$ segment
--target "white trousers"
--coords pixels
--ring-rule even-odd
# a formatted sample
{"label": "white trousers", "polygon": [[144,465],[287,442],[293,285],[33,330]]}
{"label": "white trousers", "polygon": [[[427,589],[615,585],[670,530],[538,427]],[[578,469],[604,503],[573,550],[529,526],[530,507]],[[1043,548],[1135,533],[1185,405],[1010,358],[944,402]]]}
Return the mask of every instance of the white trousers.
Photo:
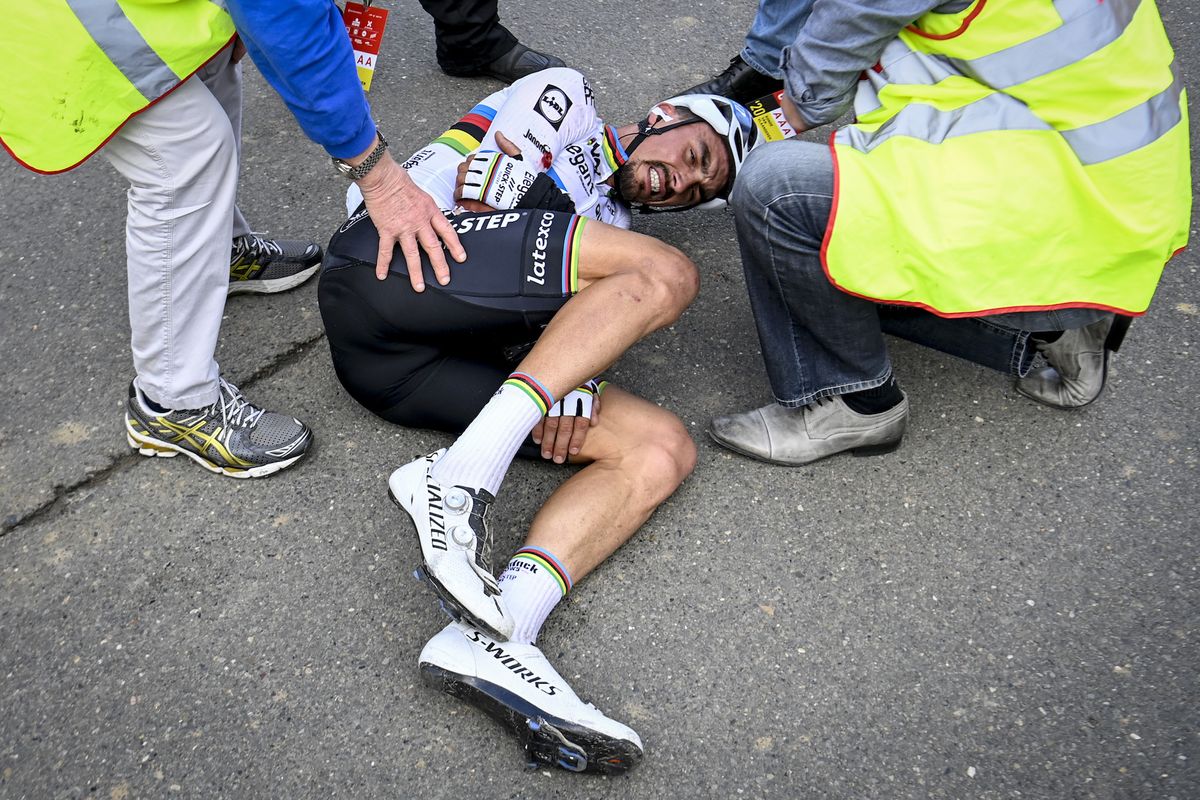
{"label": "white trousers", "polygon": [[132,352],[138,387],[153,401],[172,410],[200,408],[217,401],[219,369],[214,356],[226,298],[233,236],[249,233],[249,227],[235,205],[241,129],[241,66],[231,62],[229,48],[164,98],[126,123],[101,151],[109,162],[129,181],[126,238],[129,313]]}

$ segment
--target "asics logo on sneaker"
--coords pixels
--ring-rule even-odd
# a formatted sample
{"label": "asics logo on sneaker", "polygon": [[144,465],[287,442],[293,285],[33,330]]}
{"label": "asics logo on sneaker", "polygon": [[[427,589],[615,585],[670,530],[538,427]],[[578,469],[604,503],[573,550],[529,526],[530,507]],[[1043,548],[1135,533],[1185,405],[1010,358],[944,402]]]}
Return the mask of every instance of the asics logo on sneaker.
{"label": "asics logo on sneaker", "polygon": [[468,634],[470,639],[477,644],[481,645],[483,649],[497,661],[508,669],[517,677],[533,686],[548,696],[556,696],[559,692],[558,688],[523,665],[514,657],[510,655],[500,646],[489,640],[479,630],[470,630]]}
{"label": "asics logo on sneaker", "polygon": [[437,550],[448,551],[441,494],[437,485],[426,471],[426,486],[427,490],[431,540],[430,546]]}
{"label": "asics logo on sneaker", "polygon": [[228,449],[221,437],[228,437],[229,429],[218,429],[214,435],[204,430],[210,421],[201,415],[185,420],[181,423],[175,423],[160,415],[154,419],[158,424],[156,434],[164,440],[183,445],[189,445],[199,454],[206,455],[210,452],[230,466],[247,467],[252,466],[251,462],[237,457]]}

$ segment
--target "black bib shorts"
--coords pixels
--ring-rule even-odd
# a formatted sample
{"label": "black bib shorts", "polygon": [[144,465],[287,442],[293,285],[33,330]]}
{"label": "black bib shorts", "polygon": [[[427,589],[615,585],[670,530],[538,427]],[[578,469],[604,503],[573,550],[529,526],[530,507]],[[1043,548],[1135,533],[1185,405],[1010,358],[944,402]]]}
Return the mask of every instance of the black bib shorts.
{"label": "black bib shorts", "polygon": [[482,409],[561,306],[577,291],[577,268],[580,233],[586,218],[534,208],[450,216],[468,256],[461,265],[448,258],[451,281],[440,287],[425,253],[421,253],[426,289],[420,294],[412,289],[402,254],[396,249],[386,280],[378,281],[374,275],[379,236],[362,206],[333,235],[327,248],[317,296],[336,375],[351,397],[380,417],[402,425],[460,433]]}

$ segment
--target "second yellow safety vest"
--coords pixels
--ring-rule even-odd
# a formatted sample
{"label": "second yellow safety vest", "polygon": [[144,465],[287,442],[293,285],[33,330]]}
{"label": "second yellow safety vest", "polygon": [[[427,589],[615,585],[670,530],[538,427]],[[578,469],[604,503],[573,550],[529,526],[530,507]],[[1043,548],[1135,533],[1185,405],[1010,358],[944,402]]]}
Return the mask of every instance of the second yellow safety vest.
{"label": "second yellow safety vest", "polygon": [[877,68],[866,75],[856,99],[857,121],[832,137],[836,171],[835,204],[822,251],[827,276],[842,290],[880,302],[918,306],[948,317],[1063,307],[1097,307],[1138,315],[1146,310],[1167,260],[1188,241],[1191,195],[1186,98],[1174,57],[1153,0],[976,0],[956,14],[925,14],[885,49]]}

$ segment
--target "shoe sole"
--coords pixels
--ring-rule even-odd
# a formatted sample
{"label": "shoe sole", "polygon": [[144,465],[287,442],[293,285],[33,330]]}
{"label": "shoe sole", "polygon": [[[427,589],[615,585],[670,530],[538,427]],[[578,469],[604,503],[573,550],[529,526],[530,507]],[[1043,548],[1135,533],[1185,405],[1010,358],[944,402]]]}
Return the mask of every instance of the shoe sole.
{"label": "shoe sole", "polygon": [[170,458],[183,454],[210,472],[240,479],[265,477],[288,467],[300,460],[307,452],[286,460],[242,469],[218,465],[187,449],[167,442],[143,436],[132,429],[127,416],[126,421],[127,444],[143,456]]}
{"label": "shoe sole", "polygon": [[320,268],[320,262],[290,276],[269,280],[257,280],[235,281],[229,283],[227,289],[227,296],[252,293],[259,294],[279,293],[296,287],[308,281]]}
{"label": "shoe sole", "polygon": [[637,746],[627,740],[614,738],[589,728],[546,714],[532,704],[509,691],[487,681],[459,674],[429,662],[421,662],[420,667],[424,681],[433,688],[464,701],[482,710],[516,736],[526,750],[531,768],[551,766],[574,772],[591,772],[613,775],[623,774],[635,766],[644,755]]}
{"label": "shoe sole", "polygon": [[398,497],[389,486],[388,497],[405,512],[416,533],[422,556],[422,563],[413,574],[428,586],[438,598],[444,610],[454,619],[464,621],[477,628],[502,641],[507,641],[512,631],[506,634],[498,630],[491,624],[480,618],[471,611],[448,590],[434,574],[425,553],[424,539],[415,522],[413,512],[405,502]]}
{"label": "shoe sole", "polygon": [[902,437],[894,441],[856,447],[831,453],[808,461],[796,462],[771,459],[745,450],[732,443],[720,438],[711,428],[706,431],[710,438],[719,445],[724,448],[760,462],[774,465],[798,467],[814,463],[828,458],[847,453],[857,457],[863,457],[888,454],[898,449],[903,441]]}

